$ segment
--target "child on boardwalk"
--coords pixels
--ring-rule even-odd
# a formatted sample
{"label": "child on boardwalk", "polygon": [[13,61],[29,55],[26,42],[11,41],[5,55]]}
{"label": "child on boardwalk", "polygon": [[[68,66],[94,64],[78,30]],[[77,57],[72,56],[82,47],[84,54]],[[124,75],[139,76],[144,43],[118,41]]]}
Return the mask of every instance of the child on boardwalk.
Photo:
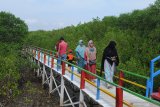
{"label": "child on boardwalk", "polygon": [[[74,58],[74,54],[73,56],[72,50],[67,51],[69,52],[67,56],[67,60],[68,62],[73,64]],[[71,65],[69,64],[68,65],[68,66],[71,70]]]}

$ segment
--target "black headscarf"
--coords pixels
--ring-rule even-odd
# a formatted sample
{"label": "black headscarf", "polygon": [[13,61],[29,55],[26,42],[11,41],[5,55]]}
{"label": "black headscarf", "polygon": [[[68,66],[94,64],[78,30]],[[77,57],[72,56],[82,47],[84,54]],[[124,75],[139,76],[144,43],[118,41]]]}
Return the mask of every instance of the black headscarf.
{"label": "black headscarf", "polygon": [[110,65],[114,64],[113,63],[113,60],[112,62],[111,57],[116,57],[116,63],[115,61],[117,67],[119,63],[119,59],[116,47],[116,42],[114,41],[110,41],[110,42],[106,48],[104,50],[101,64],[101,71],[104,71],[104,62],[106,58]]}

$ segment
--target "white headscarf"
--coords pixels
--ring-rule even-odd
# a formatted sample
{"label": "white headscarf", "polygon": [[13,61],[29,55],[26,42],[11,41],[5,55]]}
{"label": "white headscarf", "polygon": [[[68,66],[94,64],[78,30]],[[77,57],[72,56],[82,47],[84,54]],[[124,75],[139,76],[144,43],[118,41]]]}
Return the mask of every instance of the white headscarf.
{"label": "white headscarf", "polygon": [[89,48],[91,46],[89,45],[93,43],[93,40],[89,40],[88,45]]}

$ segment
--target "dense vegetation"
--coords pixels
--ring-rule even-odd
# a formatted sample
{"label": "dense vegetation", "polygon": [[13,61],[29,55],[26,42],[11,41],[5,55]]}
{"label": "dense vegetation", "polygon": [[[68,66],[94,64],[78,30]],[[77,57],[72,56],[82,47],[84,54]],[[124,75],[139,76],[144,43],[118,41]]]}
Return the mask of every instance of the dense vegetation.
{"label": "dense vegetation", "polygon": [[13,14],[5,12],[0,12],[0,88],[0,96],[7,96],[7,97],[11,96],[10,93],[13,96],[17,95],[17,94],[21,91],[17,90],[18,82],[17,82],[19,79],[21,74],[20,73],[20,72],[25,64],[26,60],[21,57],[22,40],[25,35],[27,35],[28,31],[28,28],[26,24],[20,19],[14,16]]}
{"label": "dense vegetation", "polygon": [[[114,40],[118,43],[117,47],[120,58],[120,63],[119,68],[125,69],[138,74],[146,76],[149,76],[149,64],[150,60],[159,55],[160,51],[160,43],[159,45],[160,39],[160,0],[157,0],[154,4],[143,10],[136,10],[130,13],[122,14],[121,15],[117,17],[113,16],[106,16],[101,21],[98,17],[87,23],[81,24],[81,23],[76,26],[69,26],[61,29],[50,31],[42,31],[44,30],[34,31],[30,32],[26,39],[25,40],[26,43],[48,49],[54,49],[55,42],[61,37],[59,36],[63,36],[68,43],[70,48],[74,50],[77,44],[80,39],[84,40],[86,45],[87,45],[87,41],[91,39],[93,40],[98,51],[98,66],[100,66],[99,62],[100,64],[103,49],[105,48],[110,40]],[[128,75],[126,75],[126,78],[128,78],[132,80],[145,85],[146,81],[142,79]],[[141,91],[142,89],[131,87],[133,86],[127,85],[131,89],[142,92]],[[158,86],[157,81],[155,87],[156,86]],[[159,77],[156,78],[158,82],[158,79]]]}
{"label": "dense vegetation", "polygon": [[28,27],[20,18],[16,18],[15,16],[10,13],[2,12],[0,12],[0,41],[5,42],[20,42],[25,35],[26,35],[28,31]]}

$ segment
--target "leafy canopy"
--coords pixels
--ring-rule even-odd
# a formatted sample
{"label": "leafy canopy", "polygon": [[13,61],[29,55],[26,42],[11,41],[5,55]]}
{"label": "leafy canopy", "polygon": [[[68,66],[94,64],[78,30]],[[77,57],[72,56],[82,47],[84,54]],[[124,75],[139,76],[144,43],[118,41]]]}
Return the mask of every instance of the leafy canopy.
{"label": "leafy canopy", "polygon": [[3,42],[20,42],[24,36],[28,33],[28,27],[25,23],[24,21],[19,18],[15,17],[13,14],[6,12],[2,12],[4,11],[0,12],[0,41]]}

